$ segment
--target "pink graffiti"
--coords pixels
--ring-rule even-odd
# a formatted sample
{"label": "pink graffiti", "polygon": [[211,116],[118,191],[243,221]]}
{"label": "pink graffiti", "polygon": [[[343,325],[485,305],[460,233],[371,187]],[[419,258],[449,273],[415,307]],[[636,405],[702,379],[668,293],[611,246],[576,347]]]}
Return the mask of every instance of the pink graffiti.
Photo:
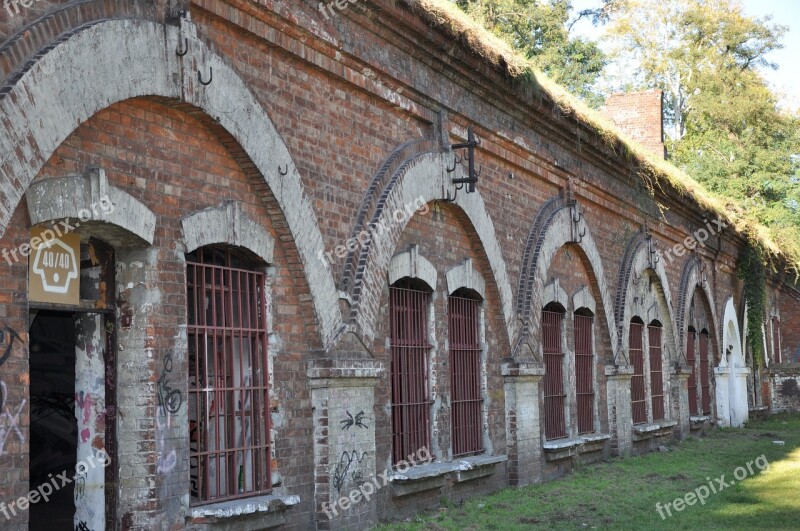
{"label": "pink graffiti", "polygon": [[76,392],[76,402],[83,412],[83,425],[88,424],[91,413],[92,408],[94,404],[94,401],[90,393],[86,393],[85,396],[82,390],[78,395]]}

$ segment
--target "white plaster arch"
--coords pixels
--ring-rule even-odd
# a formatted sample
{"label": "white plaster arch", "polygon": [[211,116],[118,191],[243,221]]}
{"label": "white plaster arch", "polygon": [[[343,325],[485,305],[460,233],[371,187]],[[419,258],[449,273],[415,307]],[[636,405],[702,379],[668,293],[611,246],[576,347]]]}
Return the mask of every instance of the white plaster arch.
{"label": "white plaster arch", "polygon": [[[385,273],[400,237],[411,216],[405,216],[400,222],[392,215],[398,211],[407,211],[406,206],[418,204],[420,196],[427,202],[440,200],[443,189],[450,191],[451,196],[455,194],[451,179],[466,177],[462,166],[458,164],[454,173],[446,173],[453,156],[445,153],[424,153],[405,165],[404,171],[383,199],[381,214],[371,220],[370,224],[388,227],[380,237],[370,239],[362,248],[358,261],[366,264],[365,269],[356,274],[353,281],[351,315],[366,344],[374,340],[375,323],[372,317],[376,315],[386,277]],[[512,336],[515,326],[513,318],[513,298],[502,250],[497,239],[493,223],[479,191],[469,194],[461,191],[454,202],[470,220],[487,256],[498,291],[509,340]]]}
{"label": "white plaster arch", "polygon": [[662,261],[654,257],[657,253],[651,253],[646,241],[642,239],[630,260],[630,274],[626,285],[619,286],[617,290],[624,290],[619,296],[622,306],[622,312],[617,323],[620,331],[619,339],[621,343],[619,351],[625,364],[629,363],[628,352],[630,321],[635,316],[640,316],[646,325],[656,319],[661,323],[666,337],[663,338],[666,354],[665,359],[672,362],[679,361],[686,365],[686,356],[677,347],[677,332],[675,320],[673,316],[673,305],[667,275]]}
{"label": "white plaster arch", "polygon": [[[4,233],[15,209],[30,182],[56,149],[76,127],[104,108],[129,98],[155,96],[178,100],[199,108],[218,122],[239,144],[265,179],[280,206],[301,258],[318,320],[323,343],[327,345],[341,325],[341,315],[333,276],[327,265],[316,257],[325,248],[311,203],[304,192],[300,176],[287,148],[267,114],[241,77],[198,38],[195,26],[185,18],[180,28],[141,20],[111,20],[98,23],[73,35],[42,55],[16,82],[8,94],[0,99],[0,114],[8,118],[0,123],[0,180],[8,196],[0,204],[0,236]],[[198,70],[207,80],[213,68],[213,82],[206,87],[197,78]],[[180,58],[174,51],[184,48],[184,38],[188,39],[188,53]],[[103,53],[88,53],[96,49]]]}
{"label": "white plaster arch", "polygon": [[[571,208],[562,208],[554,214],[546,231],[536,244],[540,250],[536,261],[532,266],[536,269],[532,272],[522,272],[530,276],[531,289],[530,317],[526,329],[518,340],[514,352],[514,357],[523,356],[538,357],[537,350],[532,343],[534,338],[538,338],[541,324],[541,308],[546,304],[545,295],[545,286],[552,261],[563,245],[572,244],[579,247],[586,257],[591,267],[591,271],[598,286],[601,303],[605,315],[611,346],[616,349],[618,333],[613,324],[613,306],[609,288],[606,283],[605,273],[598,249],[583,215],[576,226]],[[620,355],[615,351],[614,360]],[[525,294],[519,293],[520,299]]]}
{"label": "white plaster arch", "polygon": [[[81,175],[73,175],[42,179],[30,185],[25,194],[31,225],[36,225],[47,221],[70,218],[73,225],[82,227],[81,231],[96,235],[115,247],[139,247],[153,245],[156,220],[155,214],[142,203],[126,192],[109,184],[104,169],[90,168]],[[88,223],[82,220],[90,213]]]}
{"label": "white plaster arch", "polygon": [[582,308],[586,308],[594,315],[596,315],[596,302],[588,286],[583,286],[574,293],[572,297],[572,302],[573,304],[572,308],[574,312]]}
{"label": "white plaster arch", "polygon": [[726,426],[740,427],[746,422],[749,412],[747,389],[747,377],[751,370],[746,365],[738,321],[732,296],[726,302],[723,317],[722,342],[719,366],[715,368],[717,417],[721,425]]}
{"label": "white plaster arch", "polygon": [[432,263],[419,253],[417,245],[412,245],[409,250],[394,255],[390,261],[388,272],[388,279],[390,285],[405,277],[418,279],[424,281],[434,292],[437,288],[438,272]]}
{"label": "white plaster arch", "polygon": [[481,299],[485,300],[485,281],[480,273],[473,266],[472,259],[468,258],[461,264],[453,267],[446,272],[447,288],[449,295],[461,288],[467,288],[472,290],[480,295]]}
{"label": "white plaster arch", "polygon": [[713,334],[714,345],[719,345],[719,328],[714,295],[703,275],[700,267],[702,263],[700,258],[692,257],[685,266],[680,288],[678,314],[678,335],[680,339],[679,350],[685,354],[687,343],[687,333],[689,324],[689,313],[698,287],[706,298],[707,305],[711,314],[709,317],[711,321],[708,328],[709,333]]}
{"label": "white plaster arch", "polygon": [[569,299],[564,289],[560,285],[559,279],[556,279],[543,288],[542,299],[543,303],[542,308],[546,307],[546,305],[554,302],[560,304],[566,312],[570,311]]}
{"label": "white plaster arch", "polygon": [[226,244],[247,249],[252,252],[268,264],[273,263],[274,239],[263,227],[244,213],[239,202],[235,201],[228,201],[219,206],[208,208],[185,217],[181,221],[182,229],[184,234],[185,252],[189,253],[201,247],[214,244]]}

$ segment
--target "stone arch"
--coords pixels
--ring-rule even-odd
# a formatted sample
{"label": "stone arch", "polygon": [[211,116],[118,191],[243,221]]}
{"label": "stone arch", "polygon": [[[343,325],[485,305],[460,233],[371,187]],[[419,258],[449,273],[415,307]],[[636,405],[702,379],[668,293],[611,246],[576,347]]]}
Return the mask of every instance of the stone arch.
{"label": "stone arch", "polygon": [[390,261],[388,270],[389,284],[391,285],[403,278],[413,278],[421,280],[429,286],[433,292],[436,290],[438,274],[434,265],[418,252],[418,246],[412,245],[409,250],[395,255]]}
{"label": "stone arch", "polygon": [[226,244],[247,249],[252,252],[268,264],[273,263],[274,240],[270,234],[260,225],[244,213],[239,202],[233,201],[228,201],[217,207],[208,208],[185,217],[181,220],[184,236],[185,252],[189,253],[203,246],[217,244]]}
{"label": "stone arch", "polygon": [[[324,344],[328,345],[342,323],[333,275],[317,257],[324,248],[322,236],[311,203],[304,192],[300,176],[287,148],[264,109],[239,75],[198,38],[195,25],[183,18],[179,27],[140,20],[123,19],[100,22],[86,28],[49,49],[27,68],[0,99],[0,114],[10,118],[0,123],[0,182],[9,195],[0,206],[0,236],[4,233],[18,203],[31,181],[54,151],[76,127],[104,108],[130,98],[152,96],[165,98],[202,111],[235,140],[264,179],[280,207],[303,264]],[[199,82],[197,72],[208,78],[213,70],[213,82],[206,86]],[[174,53],[188,44],[188,51],[183,57]],[[88,54],[85,50],[103,50],[103,54]]]}
{"label": "stone arch", "polygon": [[[351,260],[359,267],[352,270],[351,276],[344,279],[345,292],[351,303],[349,325],[352,331],[361,338],[362,343],[369,344],[374,338],[375,320],[389,262],[403,231],[413,214],[408,207],[419,203],[421,198],[426,203],[438,200],[444,190],[449,190],[451,197],[455,192],[450,179],[466,177],[461,165],[457,165],[455,172],[448,173],[447,168],[453,156],[444,152],[426,152],[411,156],[401,164],[381,192],[368,224],[360,226],[379,227],[379,237],[369,238]],[[488,259],[498,291],[509,340],[513,330],[512,294],[505,263],[491,218],[479,192],[468,194],[461,190],[453,203],[466,214],[479,238]],[[407,212],[399,221],[395,214],[399,212]],[[378,187],[369,193],[378,193]]]}
{"label": "stone arch", "polygon": [[715,301],[712,291],[709,287],[705,272],[708,267],[699,256],[695,255],[687,260],[684,266],[680,284],[678,309],[676,317],[679,342],[677,346],[680,352],[686,352],[687,328],[689,324],[689,314],[696,289],[699,287],[705,298],[705,302],[711,313],[710,317],[711,321],[709,331],[713,336],[713,345],[719,345],[719,332]]}
{"label": "stone arch", "polygon": [[[75,175],[43,179],[32,184],[25,193],[26,201],[32,225],[59,219],[72,218],[76,227],[81,226],[83,231],[97,236],[115,247],[145,247],[153,244],[156,219],[155,214],[143,204],[124,191],[109,184],[104,169],[91,168],[82,175]],[[88,209],[92,215],[90,221],[84,223],[83,219]],[[107,199],[112,205],[103,209],[103,204]]]}
{"label": "stone arch", "polygon": [[557,279],[556,279],[544,287],[542,297],[542,308],[551,303],[557,303],[564,308],[565,313],[570,311],[569,298]]}
{"label": "stone arch", "polygon": [[685,355],[677,347],[677,332],[675,320],[673,316],[673,306],[668,279],[664,266],[656,249],[651,235],[643,232],[633,238],[627,247],[620,269],[615,305],[615,315],[617,323],[619,344],[617,350],[620,362],[629,363],[626,345],[629,340],[629,322],[637,314],[646,324],[655,319],[661,322],[666,336],[664,342],[667,353],[666,359],[686,363]]}
{"label": "stone arch", "polygon": [[530,231],[524,255],[517,300],[517,313],[522,323],[522,330],[513,350],[513,357],[538,359],[537,350],[533,343],[533,338],[539,337],[540,319],[540,311],[544,304],[545,285],[549,269],[553,259],[562,246],[572,244],[579,248],[590,265],[592,274],[597,284],[612,346],[617,345],[617,333],[612,324],[613,311],[601,258],[585,218],[577,203],[568,201],[559,196],[547,202],[541,209]]}
{"label": "stone arch", "polygon": [[723,339],[719,365],[715,368],[717,417],[721,425],[739,427],[747,420],[749,412],[748,400],[747,377],[750,371],[747,367],[742,344],[742,340],[734,303],[733,297],[729,297],[725,305],[722,324],[722,335]]}
{"label": "stone arch", "polygon": [[452,268],[446,272],[447,288],[448,296],[461,288],[467,288],[480,295],[482,300],[486,300],[485,285],[485,281],[481,273],[474,269],[471,258],[468,258],[461,264]]}

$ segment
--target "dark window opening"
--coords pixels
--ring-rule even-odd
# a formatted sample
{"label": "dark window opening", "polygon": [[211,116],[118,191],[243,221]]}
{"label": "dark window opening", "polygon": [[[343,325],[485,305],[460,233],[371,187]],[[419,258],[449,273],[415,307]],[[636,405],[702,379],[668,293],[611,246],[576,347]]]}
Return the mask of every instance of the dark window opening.
{"label": "dark window opening", "polygon": [[647,423],[647,406],[644,373],[643,338],[643,330],[644,326],[642,322],[636,319],[631,322],[629,332],[629,351],[630,361],[634,370],[631,381],[631,389],[632,411],[633,424]]}
{"label": "dark window opening", "polygon": [[702,411],[705,416],[711,414],[710,395],[710,382],[709,349],[709,335],[708,331],[704,329],[700,334],[699,348],[700,368],[700,379],[701,393]]}
{"label": "dark window opening", "polygon": [[664,396],[662,364],[662,344],[661,340],[662,332],[661,324],[655,321],[648,326],[650,377],[651,395],[653,418],[654,422],[665,418]]}
{"label": "dark window opening", "polygon": [[593,317],[589,315],[582,315],[576,312],[574,319],[575,360],[576,400],[578,422],[578,433],[581,434],[594,432],[594,400],[595,396],[594,385],[594,360],[592,340]]}
{"label": "dark window opening", "polygon": [[690,415],[698,415],[698,383],[695,352],[696,338],[697,334],[695,330],[690,327],[687,332],[687,362],[691,369],[691,371],[688,382],[688,393],[689,409]]}

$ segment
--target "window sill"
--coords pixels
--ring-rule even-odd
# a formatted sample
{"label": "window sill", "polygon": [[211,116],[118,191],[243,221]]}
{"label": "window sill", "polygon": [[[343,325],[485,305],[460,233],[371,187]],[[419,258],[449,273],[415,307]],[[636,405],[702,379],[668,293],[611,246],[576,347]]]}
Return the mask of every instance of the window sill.
{"label": "window sill", "polygon": [[700,415],[698,416],[690,416],[690,422],[693,424],[702,424],[706,422],[708,422],[712,420],[710,415]]}
{"label": "window sill", "polygon": [[673,428],[679,423],[674,420],[665,420],[648,424],[634,425],[633,427],[634,441],[639,441],[651,438],[653,437],[667,435],[671,433]]}
{"label": "window sill", "polygon": [[588,434],[573,438],[568,438],[549,441],[543,444],[543,448],[546,461],[555,461],[576,455],[578,453],[585,453],[600,450],[604,446],[605,442],[611,438],[610,434]]}
{"label": "window sill", "polygon": [[251,498],[239,499],[192,507],[190,515],[193,520],[216,519],[232,518],[257,513],[280,513],[295,505],[300,504],[300,497],[295,495],[291,496],[266,495]]}
{"label": "window sill", "polygon": [[442,487],[448,474],[455,474],[455,482],[462,482],[494,474],[494,465],[507,461],[507,456],[478,455],[461,458],[457,458],[450,462],[435,462],[414,466],[402,474],[396,472],[389,477],[393,487],[393,496],[398,497]]}

